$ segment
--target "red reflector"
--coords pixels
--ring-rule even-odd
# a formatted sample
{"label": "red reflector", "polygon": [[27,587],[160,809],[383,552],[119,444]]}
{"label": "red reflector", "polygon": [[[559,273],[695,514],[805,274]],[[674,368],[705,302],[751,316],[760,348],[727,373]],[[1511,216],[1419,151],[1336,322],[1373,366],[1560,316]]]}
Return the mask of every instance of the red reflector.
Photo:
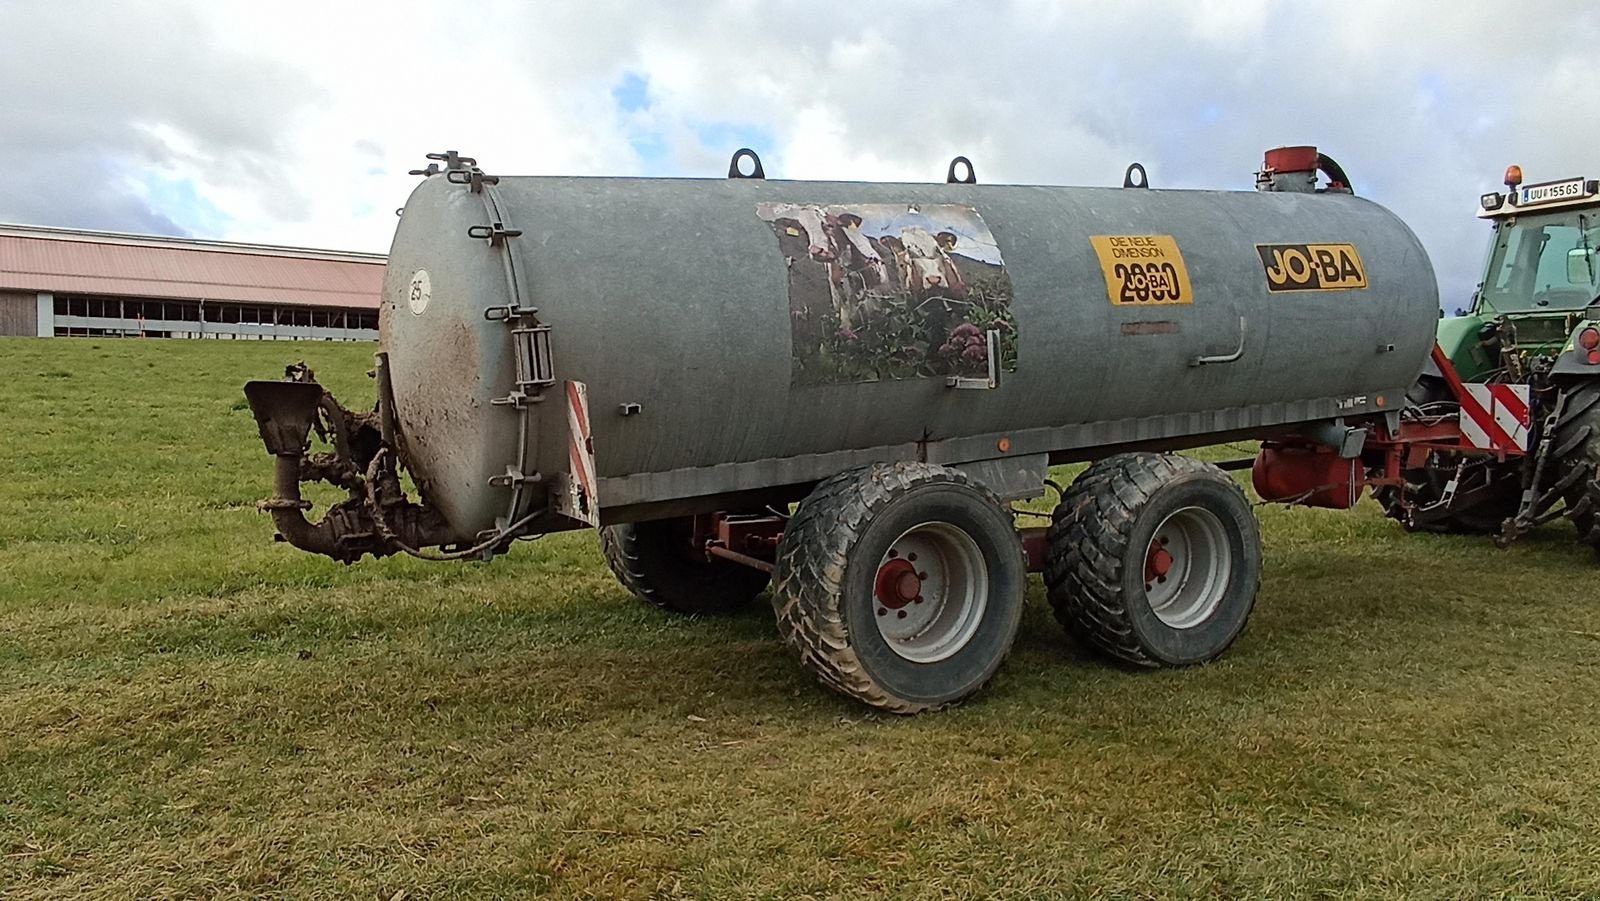
{"label": "red reflector", "polygon": [[1600,330],[1593,328],[1585,328],[1579,332],[1578,338],[1578,342],[1585,350],[1593,350],[1600,347]]}
{"label": "red reflector", "polygon": [[1589,350],[1587,353],[1587,363],[1591,365],[1600,365],[1600,350]]}

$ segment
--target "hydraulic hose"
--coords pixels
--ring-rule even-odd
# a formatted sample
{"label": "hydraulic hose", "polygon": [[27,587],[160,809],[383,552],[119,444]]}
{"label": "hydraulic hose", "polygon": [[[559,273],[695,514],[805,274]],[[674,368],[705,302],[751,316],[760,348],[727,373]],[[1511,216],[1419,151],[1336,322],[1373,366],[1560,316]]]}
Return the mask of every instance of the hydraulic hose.
{"label": "hydraulic hose", "polygon": [[1318,169],[1327,175],[1332,183],[1340,186],[1351,194],[1355,193],[1348,176],[1340,165],[1328,155],[1318,153]]}

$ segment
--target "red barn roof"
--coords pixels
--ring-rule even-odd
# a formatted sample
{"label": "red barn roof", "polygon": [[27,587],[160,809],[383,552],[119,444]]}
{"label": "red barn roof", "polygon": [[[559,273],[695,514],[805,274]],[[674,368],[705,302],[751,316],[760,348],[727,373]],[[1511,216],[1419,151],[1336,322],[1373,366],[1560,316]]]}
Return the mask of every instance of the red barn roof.
{"label": "red barn roof", "polygon": [[384,255],[22,226],[0,225],[0,290],[238,302],[376,310],[380,300],[385,259]]}

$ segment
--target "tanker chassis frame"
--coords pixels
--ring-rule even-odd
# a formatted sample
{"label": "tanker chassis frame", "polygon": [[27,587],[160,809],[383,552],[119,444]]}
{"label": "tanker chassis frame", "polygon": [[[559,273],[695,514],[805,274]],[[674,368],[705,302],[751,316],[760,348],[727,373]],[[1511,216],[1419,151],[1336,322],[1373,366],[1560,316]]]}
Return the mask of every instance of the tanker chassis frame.
{"label": "tanker chassis frame", "polygon": [[[1218,466],[1152,450],[1084,449],[1032,457],[1019,468],[963,467],[916,461],[881,462],[850,468],[813,484],[789,485],[736,496],[734,509],[605,525],[600,530],[601,551],[617,578],[638,597],[662,609],[689,615],[716,615],[740,609],[769,587],[782,637],[824,684],[873,707],[896,713],[915,713],[956,703],[981,688],[1003,663],[1020,621],[1027,572],[1043,572],[1057,616],[1074,632],[1112,656],[1144,666],[1188,665],[1213,659],[1241,632],[1254,600],[1260,573],[1259,535],[1251,507],[1239,485]],[[427,559],[486,559],[508,549],[512,539],[495,535],[469,546],[450,545],[449,530],[431,508],[409,501],[392,458],[385,354],[377,355],[379,402],[374,413],[351,412],[337,402],[304,366],[291,366],[284,381],[252,381],[246,389],[264,441],[276,460],[274,496],[261,502],[285,542],[350,563],[362,556],[407,553]],[[1063,491],[1050,526],[1018,528],[1009,501],[1046,492],[1046,462],[1063,463],[1107,453]],[[349,492],[315,524],[307,520],[302,482],[326,482]],[[313,430],[329,449],[311,452]],[[1219,440],[1250,435],[1208,435]]]}
{"label": "tanker chassis frame", "polygon": [[[1062,488],[1037,469],[1031,491],[1011,473],[912,461],[882,462],[845,470],[816,484],[752,494],[736,509],[602,526],[599,537],[606,561],[623,585],[643,600],[669,612],[711,616],[739,610],[770,586],[780,634],[825,685],[883,711],[913,714],[958,702],[981,688],[1001,666],[1020,622],[1026,573],[1042,573],[1055,617],[1073,634],[1108,657],[1143,668],[1186,666],[1213,661],[1241,634],[1254,604],[1262,569],[1259,531],[1250,500],[1227,471],[1248,468],[1262,501],[1347,510],[1367,491],[1403,493],[1408,475],[1438,456],[1523,464],[1532,485],[1534,457],[1503,441],[1479,448],[1462,428],[1475,399],[1437,346],[1432,357],[1464,412],[1430,416],[1412,408],[1165,444],[1075,449],[1048,455],[1050,465],[1094,460],[1071,484]],[[259,505],[273,516],[280,540],[342,560],[404,552],[430,559],[485,559],[508,548],[510,538],[426,554],[449,533],[429,508],[411,503],[388,455],[393,429],[384,405],[386,356],[377,355],[380,402],[373,413],[356,413],[341,407],[304,366],[290,367],[287,380],[253,382],[246,388],[264,440],[277,459],[276,494]],[[1257,456],[1213,465],[1169,452],[1181,446],[1259,438]],[[350,492],[315,525],[306,521],[300,482],[326,481]],[[1047,526],[1018,526],[1017,518],[1043,515],[1013,510],[1009,502],[1049,490],[1061,495]],[[1408,508],[1419,525],[1477,489],[1453,485],[1441,502]],[[1552,518],[1547,497],[1528,507],[1543,513],[1524,527]],[[331,448],[308,454],[312,430]]]}

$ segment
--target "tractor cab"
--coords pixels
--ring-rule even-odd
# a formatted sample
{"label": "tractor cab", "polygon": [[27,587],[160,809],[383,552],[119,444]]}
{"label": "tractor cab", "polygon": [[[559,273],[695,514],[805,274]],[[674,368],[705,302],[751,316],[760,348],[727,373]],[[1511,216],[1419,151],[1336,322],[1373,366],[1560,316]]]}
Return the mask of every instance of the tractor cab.
{"label": "tractor cab", "polygon": [[1440,346],[1465,381],[1522,381],[1538,371],[1559,375],[1600,375],[1600,352],[1591,364],[1581,339],[1600,311],[1594,304],[1600,291],[1600,181],[1580,177],[1523,186],[1521,167],[1511,166],[1505,176],[1506,191],[1481,195],[1479,216],[1492,222],[1493,236],[1484,274],[1468,314],[1441,321],[1438,336]]}

